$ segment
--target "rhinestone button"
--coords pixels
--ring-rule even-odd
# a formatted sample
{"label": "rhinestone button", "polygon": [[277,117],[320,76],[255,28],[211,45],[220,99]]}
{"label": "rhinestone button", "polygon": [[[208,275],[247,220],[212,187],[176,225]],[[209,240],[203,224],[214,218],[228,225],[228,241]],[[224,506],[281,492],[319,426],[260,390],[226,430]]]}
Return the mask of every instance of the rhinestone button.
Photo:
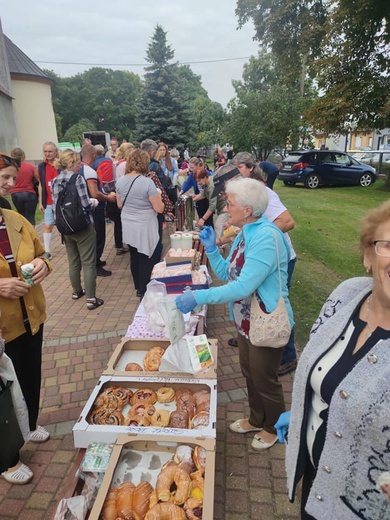
{"label": "rhinestone button", "polygon": [[339,395],[341,395],[339,396],[343,399],[347,399],[348,397],[348,393],[346,391],[342,390],[341,390]]}
{"label": "rhinestone button", "polygon": [[324,467],[323,465],[323,469],[326,473],[330,474],[331,472],[331,470],[329,466],[325,465]]}
{"label": "rhinestone button", "polygon": [[337,431],[333,433],[335,434],[334,435],[338,438],[342,438],[342,436],[341,432]]}
{"label": "rhinestone button", "polygon": [[323,501],[323,497],[321,495],[317,494],[316,493],[315,498],[318,499],[316,500]]}
{"label": "rhinestone button", "polygon": [[376,356],[372,354],[370,354],[367,356],[368,362],[372,364],[376,364],[378,360]]}

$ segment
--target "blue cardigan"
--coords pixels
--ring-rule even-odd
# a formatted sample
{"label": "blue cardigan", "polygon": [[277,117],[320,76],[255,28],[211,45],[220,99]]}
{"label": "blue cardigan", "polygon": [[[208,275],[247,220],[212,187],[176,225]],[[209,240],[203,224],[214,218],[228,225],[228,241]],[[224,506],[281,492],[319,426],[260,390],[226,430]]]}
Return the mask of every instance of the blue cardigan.
{"label": "blue cardigan", "polygon": [[220,280],[228,281],[228,270],[231,257],[243,234],[245,239],[245,246],[244,250],[245,262],[238,279],[220,287],[194,291],[196,301],[198,305],[208,304],[229,303],[231,319],[233,320],[232,306],[233,302],[251,296],[256,290],[268,312],[274,311],[280,298],[279,281],[275,237],[275,233],[278,240],[282,293],[290,320],[291,325],[294,325],[292,309],[288,298],[287,279],[287,266],[290,258],[289,247],[282,232],[273,224],[268,221],[264,216],[255,222],[244,225],[243,229],[236,237],[227,260],[222,257],[218,249],[208,254],[208,258],[214,272]]}
{"label": "blue cardigan", "polygon": [[[195,193],[195,194],[199,194],[199,191],[197,183],[195,179],[194,178],[194,172],[191,171],[188,176],[186,180],[183,184],[181,190],[184,193],[188,191],[189,189],[193,188]],[[209,177],[213,174],[207,168],[206,171]]]}

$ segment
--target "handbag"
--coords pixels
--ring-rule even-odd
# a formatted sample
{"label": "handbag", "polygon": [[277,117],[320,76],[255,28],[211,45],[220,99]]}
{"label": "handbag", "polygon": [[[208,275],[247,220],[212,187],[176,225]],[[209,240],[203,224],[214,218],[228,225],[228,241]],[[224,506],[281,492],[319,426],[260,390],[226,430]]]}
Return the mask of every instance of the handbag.
{"label": "handbag", "polygon": [[272,313],[267,313],[262,310],[259,303],[256,292],[252,295],[250,315],[250,325],[249,338],[252,345],[259,347],[281,348],[287,344],[291,333],[291,327],[284,299],[282,295],[282,287],[280,269],[278,241],[274,230],[272,230],[275,236],[278,267],[279,289],[280,295],[276,309]]}
{"label": "handbag", "polygon": [[18,421],[13,404],[11,392],[11,386],[13,382],[9,381],[5,384],[0,376],[0,472],[3,472],[14,465],[18,456],[19,450],[24,446],[24,440]]}

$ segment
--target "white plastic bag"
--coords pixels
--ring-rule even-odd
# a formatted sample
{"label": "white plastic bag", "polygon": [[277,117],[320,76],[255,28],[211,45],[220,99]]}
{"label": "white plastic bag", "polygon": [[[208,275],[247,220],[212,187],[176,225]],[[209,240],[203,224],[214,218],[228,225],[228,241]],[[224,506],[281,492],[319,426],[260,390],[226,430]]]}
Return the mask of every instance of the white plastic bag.
{"label": "white plastic bag", "polygon": [[165,325],[164,320],[159,311],[157,303],[162,299],[167,297],[166,287],[164,283],[154,280],[148,283],[146,292],[143,299],[143,303],[147,316],[147,326],[150,331],[157,333],[163,332]]}
{"label": "white plastic bag", "polygon": [[169,337],[171,344],[175,344],[186,335],[186,326],[184,320],[183,315],[177,308],[174,299],[169,297],[159,299],[157,306],[165,324],[165,337]]}
{"label": "white plastic bag", "polygon": [[0,377],[2,377],[3,381],[14,381],[10,389],[14,408],[21,432],[26,443],[29,440],[30,434],[29,422],[27,406],[11,360],[4,352],[0,359]]}

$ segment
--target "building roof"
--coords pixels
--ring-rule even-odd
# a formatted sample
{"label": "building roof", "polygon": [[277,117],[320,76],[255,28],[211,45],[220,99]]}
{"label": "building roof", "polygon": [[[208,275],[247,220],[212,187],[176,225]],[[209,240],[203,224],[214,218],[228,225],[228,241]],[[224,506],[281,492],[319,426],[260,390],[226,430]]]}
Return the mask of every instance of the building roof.
{"label": "building roof", "polygon": [[11,76],[17,76],[34,79],[34,78],[53,84],[52,80],[47,76],[45,74],[40,67],[39,67],[5,35],[4,37],[8,61],[9,69]]}

